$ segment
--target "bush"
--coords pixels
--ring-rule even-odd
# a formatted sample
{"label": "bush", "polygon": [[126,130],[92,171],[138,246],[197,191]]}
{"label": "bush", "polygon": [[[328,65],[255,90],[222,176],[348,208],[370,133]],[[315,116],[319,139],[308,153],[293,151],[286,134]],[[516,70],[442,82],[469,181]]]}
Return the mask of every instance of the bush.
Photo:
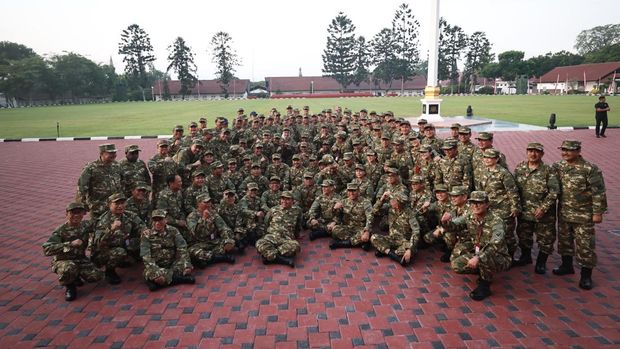
{"label": "bush", "polygon": [[489,86],[484,86],[476,91],[477,94],[489,95],[493,95],[495,91],[495,90],[493,87]]}

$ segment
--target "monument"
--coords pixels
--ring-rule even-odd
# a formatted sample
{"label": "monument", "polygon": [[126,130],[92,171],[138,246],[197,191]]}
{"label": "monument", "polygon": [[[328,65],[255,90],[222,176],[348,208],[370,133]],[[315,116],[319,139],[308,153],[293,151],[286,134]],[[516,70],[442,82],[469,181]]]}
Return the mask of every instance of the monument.
{"label": "monument", "polygon": [[429,38],[429,56],[428,61],[427,84],[424,91],[424,97],[421,101],[422,105],[422,115],[418,118],[424,118],[430,123],[437,123],[445,120],[441,116],[441,111],[440,107],[442,100],[440,98],[440,88],[438,85],[438,56],[439,34],[439,12],[440,0],[431,0],[430,23]]}

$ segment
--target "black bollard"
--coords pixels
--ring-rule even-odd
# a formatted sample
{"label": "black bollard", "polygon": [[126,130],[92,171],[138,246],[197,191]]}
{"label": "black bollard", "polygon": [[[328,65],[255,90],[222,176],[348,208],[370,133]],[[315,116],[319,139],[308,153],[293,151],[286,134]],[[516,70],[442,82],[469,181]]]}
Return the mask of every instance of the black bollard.
{"label": "black bollard", "polygon": [[57,137],[60,138],[60,125],[58,121],[57,122]]}
{"label": "black bollard", "polygon": [[549,119],[549,124],[548,129],[557,129],[557,126],[555,125],[556,121],[556,115],[555,113],[551,113]]}
{"label": "black bollard", "polygon": [[473,110],[471,106],[472,105],[468,105],[466,112],[466,116],[469,117],[473,117]]}

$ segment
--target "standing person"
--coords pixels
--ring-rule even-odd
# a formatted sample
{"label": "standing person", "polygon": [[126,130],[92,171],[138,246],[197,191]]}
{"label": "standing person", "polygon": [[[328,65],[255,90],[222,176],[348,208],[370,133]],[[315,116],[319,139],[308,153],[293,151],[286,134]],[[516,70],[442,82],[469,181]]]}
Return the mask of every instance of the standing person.
{"label": "standing person", "polygon": [[[606,102],[605,96],[601,96],[598,98],[599,102],[595,104],[595,108],[596,112],[595,114],[596,126],[595,131],[597,139],[601,137],[606,138],[605,132],[608,124],[608,119],[607,112],[610,111],[609,105]],[[602,123],[602,129],[600,127]]]}
{"label": "standing person", "polygon": [[119,161],[119,164],[121,168],[121,180],[123,188],[123,192],[127,197],[131,196],[131,193],[137,182],[143,182],[151,186],[151,178],[147,166],[143,160],[139,159],[139,153],[141,150],[138,145],[130,145],[125,147],[126,158]]}
{"label": "standing person", "polygon": [[607,203],[605,187],[603,176],[598,167],[585,160],[581,155],[581,142],[574,140],[564,140],[561,146],[562,160],[556,162],[553,166],[557,173],[560,184],[560,191],[558,211],[559,215],[558,251],[562,258],[562,264],[553,270],[554,275],[561,275],[574,274],[573,263],[573,256],[576,252],[576,259],[581,268],[581,277],[579,285],[582,289],[588,290],[592,288],[591,270],[596,266],[597,258],[595,251],[595,229],[594,225],[602,222],[602,216],[607,210]]}
{"label": "standing person", "polygon": [[155,204],[157,200],[159,192],[163,190],[168,186],[166,180],[170,175],[174,175],[179,172],[179,168],[172,158],[169,153],[169,141],[165,139],[160,139],[157,144],[157,153],[148,161],[148,167],[153,176],[152,183],[152,200]]}
{"label": "standing person", "polygon": [[92,219],[96,219],[107,211],[107,200],[112,194],[122,192],[121,169],[120,165],[116,161],[117,150],[114,144],[101,144],[99,147],[99,159],[89,163],[85,166],[78,180],[78,189],[76,201],[81,202],[88,208]]}
{"label": "standing person", "polygon": [[83,218],[87,211],[84,204],[75,202],[69,204],[66,208],[66,222],[57,228],[52,234],[48,240],[42,247],[46,256],[53,256],[52,267],[53,272],[57,274],[59,283],[66,288],[65,295],[65,301],[73,301],[77,296],[77,286],[83,285],[83,281],[91,282],[95,282],[103,278],[103,272],[99,269],[87,258],[85,253],[88,245],[88,237],[92,227],[89,221],[83,221]]}
{"label": "standing person", "polygon": [[532,263],[531,253],[534,233],[539,247],[539,253],[536,261],[535,272],[539,274],[544,274],[546,270],[546,260],[553,250],[556,234],[556,202],[559,189],[558,179],[554,170],[542,161],[544,153],[543,145],[539,143],[528,143],[527,148],[527,160],[518,164],[514,172],[515,181],[519,190],[522,212],[518,219],[517,231],[518,243],[521,253],[520,259],[514,261],[513,266],[523,266]]}

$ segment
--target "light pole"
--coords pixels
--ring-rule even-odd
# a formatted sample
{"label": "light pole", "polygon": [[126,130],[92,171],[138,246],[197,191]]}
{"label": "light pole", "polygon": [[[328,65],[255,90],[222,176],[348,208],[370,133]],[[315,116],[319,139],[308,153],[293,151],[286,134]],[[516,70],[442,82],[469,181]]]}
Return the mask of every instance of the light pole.
{"label": "light pole", "polygon": [[152,98],[153,101],[155,101],[154,88],[154,86],[151,86]]}
{"label": "light pole", "polygon": [[427,78],[427,85],[424,91],[424,97],[421,101],[423,108],[421,118],[425,118],[429,122],[434,122],[443,121],[443,119],[440,115],[440,104],[442,100],[439,98],[440,88],[437,83],[438,73],[438,58],[439,24],[439,14],[440,0],[431,0],[430,22],[429,32],[430,42]]}

